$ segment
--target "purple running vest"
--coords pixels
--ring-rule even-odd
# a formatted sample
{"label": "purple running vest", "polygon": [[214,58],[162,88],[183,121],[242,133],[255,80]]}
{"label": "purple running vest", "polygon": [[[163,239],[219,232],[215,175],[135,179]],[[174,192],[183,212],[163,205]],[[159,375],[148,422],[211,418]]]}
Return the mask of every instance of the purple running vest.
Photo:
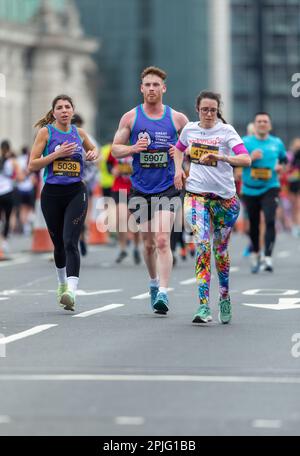
{"label": "purple running vest", "polygon": [[133,159],[133,173],[131,177],[133,188],[138,191],[147,194],[154,194],[162,192],[173,185],[175,170],[174,163],[169,154],[169,144],[176,144],[178,135],[172,119],[171,108],[165,105],[165,110],[163,116],[159,119],[152,119],[145,114],[142,105],[136,106],[136,118],[130,136],[130,143],[135,144],[139,138],[147,138],[148,142],[148,146],[147,150],[132,155]]}
{"label": "purple running vest", "polygon": [[47,126],[49,134],[49,138],[46,147],[43,152],[43,156],[46,156],[54,152],[60,145],[66,141],[73,143],[77,143],[77,148],[71,157],[59,158],[47,166],[44,171],[44,183],[66,185],[82,181],[83,169],[83,152],[82,141],[75,125],[71,125],[69,132],[62,132],[49,123]]}

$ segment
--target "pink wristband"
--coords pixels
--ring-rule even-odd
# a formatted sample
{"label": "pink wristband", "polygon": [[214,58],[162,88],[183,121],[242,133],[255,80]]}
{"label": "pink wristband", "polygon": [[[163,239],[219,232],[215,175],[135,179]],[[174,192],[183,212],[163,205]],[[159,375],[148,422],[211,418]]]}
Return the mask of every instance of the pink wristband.
{"label": "pink wristband", "polygon": [[240,143],[242,144],[239,144],[233,147],[233,149],[232,149],[236,156],[237,155],[245,154],[249,155],[249,153],[244,144],[245,143]]}

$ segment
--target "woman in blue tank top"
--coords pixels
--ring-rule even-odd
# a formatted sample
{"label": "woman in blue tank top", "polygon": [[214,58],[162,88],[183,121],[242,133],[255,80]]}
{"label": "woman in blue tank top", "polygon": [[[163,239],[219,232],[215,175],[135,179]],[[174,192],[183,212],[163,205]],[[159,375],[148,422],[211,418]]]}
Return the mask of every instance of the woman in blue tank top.
{"label": "woman in blue tank top", "polygon": [[50,236],[54,245],[54,257],[58,280],[57,298],[60,305],[66,310],[74,311],[75,297],[79,279],[80,261],[78,246],[80,234],[86,215],[88,201],[86,187],[82,180],[84,159],[89,161],[98,159],[96,147],[92,144],[87,135],[82,129],[77,129],[71,122],[74,112],[74,105],[72,99],[66,95],[59,95],[52,101],[52,108],[45,117],[38,121],[35,126],[40,128],[32,148],[29,163],[29,172],[35,172],[44,168],[44,184],[41,194],[41,206]]}

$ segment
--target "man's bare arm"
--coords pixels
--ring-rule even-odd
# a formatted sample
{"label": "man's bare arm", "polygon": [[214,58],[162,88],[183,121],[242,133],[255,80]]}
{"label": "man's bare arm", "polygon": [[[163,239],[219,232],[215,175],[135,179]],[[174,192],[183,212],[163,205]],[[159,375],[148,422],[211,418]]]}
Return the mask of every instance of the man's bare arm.
{"label": "man's bare arm", "polygon": [[174,124],[178,134],[179,135],[184,127],[189,121],[189,120],[186,115],[180,112],[173,110],[172,112]]}
{"label": "man's bare arm", "polygon": [[148,144],[146,139],[142,139],[138,140],[136,144],[132,145],[128,145],[130,137],[131,131],[135,116],[135,110],[132,110],[123,115],[120,121],[119,126],[114,138],[112,146],[112,155],[116,158],[123,158],[147,149]]}

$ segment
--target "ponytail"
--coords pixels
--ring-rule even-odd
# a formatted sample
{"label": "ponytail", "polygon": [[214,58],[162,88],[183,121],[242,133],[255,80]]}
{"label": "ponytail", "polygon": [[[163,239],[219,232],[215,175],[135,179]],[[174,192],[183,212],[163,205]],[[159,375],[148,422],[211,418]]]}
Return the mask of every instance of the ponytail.
{"label": "ponytail", "polygon": [[46,115],[37,122],[36,123],[34,126],[35,127],[41,128],[47,126],[45,125],[50,124],[54,122],[55,118],[54,119],[52,108]]}
{"label": "ponytail", "polygon": [[69,95],[61,94],[56,96],[52,102],[52,109],[42,118],[38,121],[36,123],[33,127],[37,127],[41,128],[47,125],[48,124],[52,124],[55,120],[55,118],[53,114],[56,104],[59,100],[65,100],[69,102],[73,108],[74,110],[74,104],[72,99]]}
{"label": "ponytail", "polygon": [[220,120],[223,120],[221,121],[225,124],[227,124],[227,122],[223,117],[220,111],[218,111],[217,116]]}

